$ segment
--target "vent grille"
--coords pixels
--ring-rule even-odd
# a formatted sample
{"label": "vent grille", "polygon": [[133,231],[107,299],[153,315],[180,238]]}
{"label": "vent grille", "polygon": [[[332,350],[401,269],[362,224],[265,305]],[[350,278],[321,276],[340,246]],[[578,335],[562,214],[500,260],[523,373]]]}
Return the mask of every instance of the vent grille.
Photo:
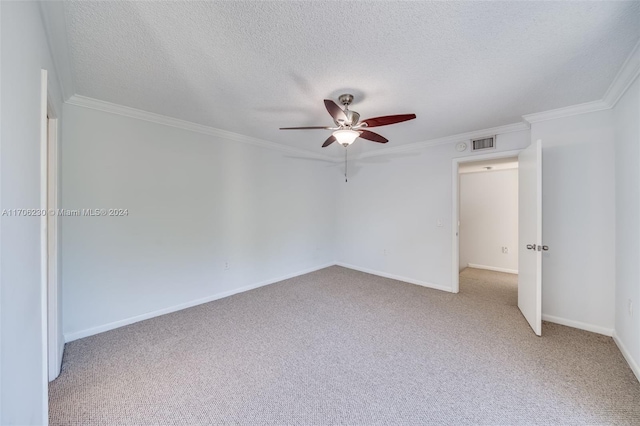
{"label": "vent grille", "polygon": [[472,151],[484,150],[491,149],[495,149],[495,138],[496,137],[493,136],[489,137],[479,139],[473,140],[472,141]]}

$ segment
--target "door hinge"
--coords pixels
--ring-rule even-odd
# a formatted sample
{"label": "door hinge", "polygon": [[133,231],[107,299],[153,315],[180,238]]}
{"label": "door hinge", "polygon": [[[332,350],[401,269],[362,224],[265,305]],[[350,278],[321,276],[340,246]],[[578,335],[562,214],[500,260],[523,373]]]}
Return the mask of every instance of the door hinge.
{"label": "door hinge", "polygon": [[537,251],[547,251],[549,250],[548,246],[544,245],[540,246],[542,245],[537,245]]}

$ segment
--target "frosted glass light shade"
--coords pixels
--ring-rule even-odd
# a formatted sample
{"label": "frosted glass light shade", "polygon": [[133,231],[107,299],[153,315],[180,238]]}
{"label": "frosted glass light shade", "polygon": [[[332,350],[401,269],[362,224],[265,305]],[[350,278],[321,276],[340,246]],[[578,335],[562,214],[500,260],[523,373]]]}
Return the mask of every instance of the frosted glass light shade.
{"label": "frosted glass light shade", "polygon": [[347,129],[339,130],[332,133],[335,138],[336,138],[337,142],[344,146],[347,146],[353,143],[360,133],[356,131]]}

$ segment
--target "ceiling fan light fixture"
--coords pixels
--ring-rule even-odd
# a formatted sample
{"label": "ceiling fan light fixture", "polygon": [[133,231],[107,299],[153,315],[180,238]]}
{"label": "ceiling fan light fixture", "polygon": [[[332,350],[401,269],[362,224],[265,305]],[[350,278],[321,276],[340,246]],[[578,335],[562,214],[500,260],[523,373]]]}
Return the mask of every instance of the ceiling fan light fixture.
{"label": "ceiling fan light fixture", "polygon": [[339,106],[333,100],[329,99],[324,100],[325,107],[332,118],[337,127],[312,126],[308,127],[289,127],[279,128],[283,130],[318,129],[333,130],[332,135],[322,144],[322,148],[327,147],[335,142],[337,142],[346,148],[350,145],[359,137],[365,140],[383,144],[389,142],[385,137],[369,130],[369,128],[389,125],[411,120],[416,118],[416,114],[404,114],[383,116],[360,120],[360,114],[347,108],[353,100],[353,95],[345,94],[339,97],[339,101],[344,105],[344,109]]}
{"label": "ceiling fan light fixture", "polygon": [[337,142],[346,147],[353,143],[360,135],[360,132],[355,131],[350,129],[341,129],[333,132],[333,136],[336,138]]}

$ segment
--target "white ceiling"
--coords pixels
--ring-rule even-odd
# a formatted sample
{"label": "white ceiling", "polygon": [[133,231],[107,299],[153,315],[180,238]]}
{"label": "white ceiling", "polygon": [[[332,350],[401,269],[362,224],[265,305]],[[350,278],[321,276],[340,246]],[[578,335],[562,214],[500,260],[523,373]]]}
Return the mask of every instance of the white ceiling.
{"label": "white ceiling", "polygon": [[352,108],[364,117],[416,112],[417,120],[377,129],[390,140],[389,147],[518,122],[523,115],[601,99],[640,36],[640,2],[264,2],[66,2],[65,11],[68,45],[76,94],[111,102],[271,141],[327,154],[342,154],[336,143],[324,150],[320,148],[329,131],[278,131],[279,126],[332,125],[322,101],[348,91],[357,97]]}

